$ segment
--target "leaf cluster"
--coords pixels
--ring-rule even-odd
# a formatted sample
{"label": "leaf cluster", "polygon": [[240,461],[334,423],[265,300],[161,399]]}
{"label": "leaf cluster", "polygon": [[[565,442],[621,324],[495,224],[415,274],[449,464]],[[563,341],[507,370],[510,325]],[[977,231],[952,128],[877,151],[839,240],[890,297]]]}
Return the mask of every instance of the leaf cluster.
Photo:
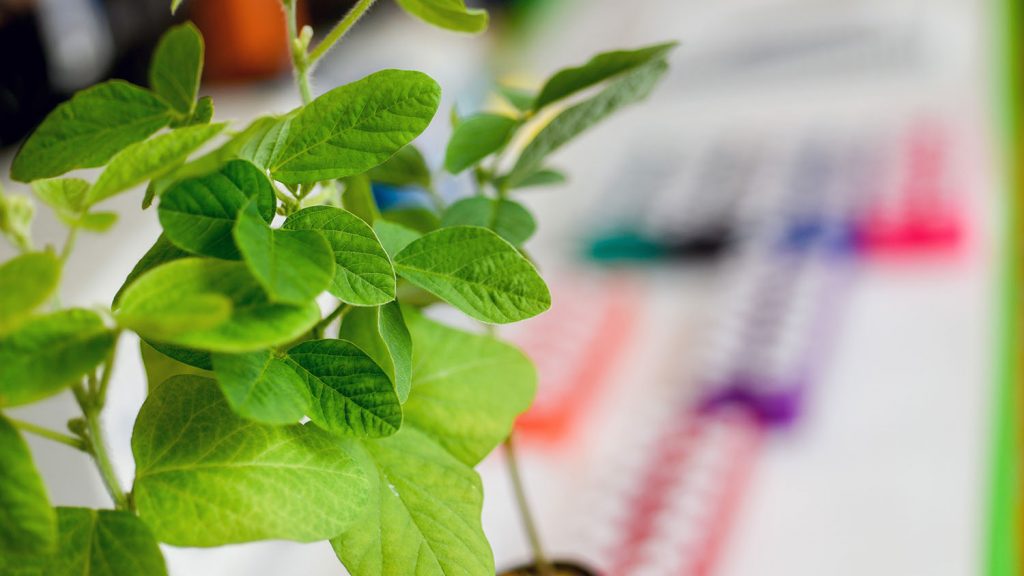
{"label": "leaf cluster", "polygon": [[[493,556],[479,522],[483,493],[474,467],[503,440],[533,397],[536,375],[523,353],[490,336],[455,329],[426,318],[421,307],[443,301],[485,324],[504,324],[533,317],[550,307],[550,293],[522,246],[537,228],[530,211],[507,196],[510,190],[557,183],[565,178],[546,167],[547,156],[612,112],[647,95],[664,70],[669,45],[600,55],[583,66],[560,71],[536,94],[503,90],[516,112],[513,116],[487,112],[460,119],[446,150],[445,169],[475,174],[479,194],[429,210],[380,211],[372,191],[379,184],[434,190],[435,175],[412,142],[430,123],[440,103],[440,87],[423,73],[388,69],[330,91],[285,115],[261,117],[240,129],[212,121],[213,102],[198,96],[203,60],[203,39],[190,23],[167,32],[153,56],[148,89],[115,80],[86,89],[53,111],[23,145],[10,170],[70,228],[63,250],[33,248],[30,230],[32,204],[25,196],[0,196],[0,230],[22,253],[0,266],[0,409],[29,404],[71,388],[83,412],[64,434],[0,417],[0,574],[165,574],[159,543],[204,547],[269,539],[328,541],[351,574],[493,574]],[[60,308],[57,302],[61,271],[79,231],[105,232],[118,216],[96,206],[145,184],[144,210],[154,205],[162,230],[106,309]],[[122,332],[138,335],[150,389],[131,435],[136,474],[125,494],[106,458],[100,420]],[[53,508],[20,431],[38,432],[90,453],[110,491],[117,510]],[[466,8],[462,0],[397,0],[408,12],[443,27],[476,33],[486,27],[486,12]],[[538,131],[534,119],[598,84],[601,91],[562,109]],[[83,168],[103,168],[92,182],[68,173]],[[515,160],[500,162],[515,147]]]}

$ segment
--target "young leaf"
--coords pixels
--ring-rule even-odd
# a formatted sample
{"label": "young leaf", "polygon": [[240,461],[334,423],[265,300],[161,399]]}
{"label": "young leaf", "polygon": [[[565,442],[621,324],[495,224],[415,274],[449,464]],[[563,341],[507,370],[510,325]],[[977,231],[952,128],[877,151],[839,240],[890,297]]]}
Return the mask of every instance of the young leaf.
{"label": "young leaf", "polygon": [[251,202],[239,213],[233,236],[247,266],[263,287],[272,301],[302,305],[312,301],[329,287],[334,276],[335,268],[332,248],[324,236],[314,231],[304,230],[271,229],[259,213],[255,203]]}
{"label": "young leaf", "polygon": [[161,234],[153,245],[135,265],[112,300],[112,307],[116,308],[124,291],[139,277],[150,270],[168,262],[190,257],[190,253],[180,249],[168,240],[165,234]]}
{"label": "young leaf", "polygon": [[170,128],[177,128],[210,123],[214,114],[214,106],[212,98],[208,96],[204,96],[197,101],[195,108],[189,116],[182,119],[176,119],[170,123]]}
{"label": "young leaf", "polygon": [[502,115],[481,113],[462,120],[454,130],[446,150],[445,169],[451,173],[456,174],[474,165],[489,155],[499,150],[506,145],[519,125],[519,121]]}
{"label": "young leaf", "polygon": [[314,423],[331,432],[374,438],[388,436],[398,431],[402,423],[402,409],[394,387],[387,374],[364,352],[352,343],[341,340],[326,339],[303,342],[288,351],[288,361],[308,386],[313,400],[309,416]]}
{"label": "young leaf", "polygon": [[529,407],[534,397],[537,379],[536,371],[529,359],[518,349],[490,336],[473,334],[452,328],[428,319],[420,313],[404,308],[405,318],[414,343],[413,390],[404,407],[407,425],[423,430],[466,465],[475,466],[507,437],[517,416]]}
{"label": "young leaf", "polygon": [[505,199],[496,199],[480,196],[474,196],[460,200],[449,206],[442,217],[441,224],[446,227],[462,225],[477,226],[491,229],[503,238],[514,245],[520,245],[532,236],[536,230],[536,222],[528,210],[517,202]]}
{"label": "young leaf", "polygon": [[489,337],[464,333],[423,318],[420,314],[407,309],[406,314],[416,351],[412,391],[406,405],[417,417],[408,419],[396,436],[374,441],[346,440],[364,467],[373,471],[368,506],[348,530],[330,542],[352,576],[387,574],[416,574],[420,576],[494,573],[493,558],[480,524],[482,493],[479,478],[471,468],[510,433],[515,417],[530,404],[536,379],[529,361],[518,351]]}
{"label": "young leaf", "polygon": [[274,425],[298,423],[306,414],[311,403],[310,392],[302,378],[283,360],[276,357],[270,350],[234,355],[219,354],[212,357],[217,381],[228,403],[236,414],[253,421]]}
{"label": "young leaf", "polygon": [[677,46],[678,42],[669,42],[627,51],[614,51],[598,54],[582,66],[563,69],[551,77],[543,87],[533,106],[534,110],[538,110],[552,103],[623,73],[633,70],[650,62],[663,59]]}
{"label": "young leaf", "polygon": [[51,554],[13,555],[6,559],[0,556],[0,573],[21,576],[136,576],[141,575],[166,576],[167,572],[164,560],[156,540],[143,522],[134,514],[124,511],[61,507],[56,509],[59,531],[59,541],[56,552]]}
{"label": "young leaf", "polygon": [[165,103],[147,90],[120,80],[113,80],[83,90],[51,112],[20,149],[11,167],[11,178],[24,182],[58,176],[74,169],[96,167],[104,164],[125,147],[143,140],[170,122],[172,116]]}
{"label": "young leaf", "polygon": [[97,314],[83,309],[67,309],[33,319],[0,340],[0,364],[3,368],[3,376],[0,380],[0,407],[27,404],[49,396],[74,383],[98,366],[107,356],[114,342],[114,333],[109,330]]}
{"label": "young leaf", "polygon": [[418,430],[404,427],[396,436],[370,442],[346,438],[340,440],[371,475],[367,503],[362,514],[349,529],[331,540],[335,552],[352,576],[404,575],[431,576],[494,574],[494,557],[481,525],[483,490],[480,478],[474,470],[460,462]]}
{"label": "young leaf", "polygon": [[50,298],[58,286],[62,265],[55,255],[49,252],[35,252],[21,255],[10,260],[0,266],[0,337],[8,333],[22,325],[32,312]]}
{"label": "young leaf", "polygon": [[341,327],[339,337],[352,342],[366,353],[387,372],[395,386],[399,401],[403,403],[407,400],[411,387],[412,343],[410,334],[405,324],[401,309],[396,301],[377,307],[356,308],[347,313]]}
{"label": "young leaf", "polygon": [[481,9],[468,9],[465,4],[465,0],[397,0],[399,5],[409,13],[429,23],[439,27],[455,31],[471,33],[479,33],[484,31],[488,24],[488,15],[486,11]]}
{"label": "young leaf", "polygon": [[551,302],[548,288],[532,264],[510,244],[488,229],[468,226],[457,226],[438,230],[415,240],[394,257],[395,270],[404,278],[448,302],[472,317],[489,323],[509,323],[532,317],[548,309]]}
{"label": "young leaf", "polygon": [[54,178],[31,181],[31,186],[36,195],[59,214],[61,213],[76,216],[86,209],[85,198],[90,186],[89,182],[80,179],[70,178]]}
{"label": "young leaf", "polygon": [[267,426],[251,422],[234,414],[213,380],[194,376],[176,376],[154,389],[139,412],[132,438],[136,475],[133,492],[138,512],[160,541],[179,546],[212,546],[277,538],[311,543],[343,532],[364,506],[368,480],[336,438],[312,426]]}
{"label": "young leaf", "polygon": [[394,186],[419,186],[428,189],[432,184],[432,175],[421,153],[414,145],[410,144],[402,148],[393,156],[382,164],[369,171],[368,175],[371,181]]}
{"label": "young leaf", "polygon": [[577,136],[626,105],[642,100],[648,96],[667,69],[667,63],[662,59],[656,59],[623,74],[592,98],[571,107],[562,112],[543,129],[524,149],[512,171],[507,176],[509,186],[516,186],[539,169],[547,156],[564,145]]}
{"label": "young leaf", "polygon": [[202,71],[204,50],[203,39],[199,31],[191,22],[170,28],[161,38],[154,53],[149,70],[150,87],[179,113],[183,115],[190,115],[195,107]]}
{"label": "young leaf", "polygon": [[48,498],[44,484],[33,462],[29,447],[10,422],[0,416],[0,556],[15,553],[47,553],[55,549],[57,542],[57,520]]}
{"label": "young leaf", "polygon": [[130,145],[115,156],[87,194],[86,204],[91,205],[129,189],[149,179],[156,179],[169,173],[204,143],[222,131],[226,124],[199,125],[181,128],[157,136],[149,140]]}
{"label": "young leaf", "polygon": [[286,144],[271,168],[274,178],[286,184],[309,183],[361,174],[385,161],[410,142],[426,128],[436,111],[440,100],[440,89],[434,80],[418,71],[383,70],[353,83],[333,89],[300,110],[291,123]]}
{"label": "young leaf", "polygon": [[386,220],[377,220],[373,227],[376,234],[387,253],[392,259],[407,246],[422,236],[420,233],[403,225]]}
{"label": "young leaf", "polygon": [[101,233],[105,232],[115,225],[118,220],[118,214],[113,212],[95,212],[83,214],[77,221],[66,222],[69,225],[93,232]]}
{"label": "young leaf", "polygon": [[[185,258],[162,265],[140,276],[121,295],[115,317],[125,327],[135,329],[131,320],[147,317],[169,317],[176,313],[190,313],[197,297],[223,296],[232,302],[232,313],[227,320],[213,327],[198,327],[166,339],[165,343],[200,350],[230,353],[248,352],[286,343],[306,333],[320,318],[319,308],[313,302],[300,306],[271,302],[243,263],[211,259]],[[139,335],[147,339],[151,337],[142,326]]]}
{"label": "young leaf", "polygon": [[7,237],[13,245],[23,251],[32,250],[31,227],[35,212],[35,207],[30,198],[22,195],[8,196],[4,195],[0,186],[0,233]]}
{"label": "young leaf", "polygon": [[390,259],[371,228],[361,219],[342,209],[325,206],[313,206],[290,215],[282,226],[283,230],[304,230],[317,232],[325,238],[330,245],[335,265],[334,277],[328,289],[331,294],[343,301],[358,306],[373,306],[392,301],[395,297],[396,279]]}
{"label": "young leaf", "polygon": [[367,175],[363,174],[344,179],[345,188],[342,197],[342,204],[344,208],[361,219],[367,224],[372,225],[381,216],[374,197],[370,180]]}
{"label": "young leaf", "polygon": [[250,200],[254,200],[256,209],[264,225],[273,219],[276,201],[272,185],[264,173],[251,163],[243,160],[235,160],[227,163],[217,171],[203,176],[180,181],[163,194],[158,210],[159,219],[167,238],[179,247],[192,253],[226,259],[237,259],[241,258],[232,234],[239,212]]}

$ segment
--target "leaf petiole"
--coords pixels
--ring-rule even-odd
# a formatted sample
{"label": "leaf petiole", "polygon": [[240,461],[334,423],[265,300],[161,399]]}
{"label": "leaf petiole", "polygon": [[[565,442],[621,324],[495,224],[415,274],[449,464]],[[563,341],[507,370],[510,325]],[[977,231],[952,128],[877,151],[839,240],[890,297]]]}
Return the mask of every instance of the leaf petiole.
{"label": "leaf petiole", "polygon": [[13,424],[16,428],[43,438],[67,445],[82,451],[87,451],[85,442],[80,438],[66,434],[27,422],[8,417],[7,420]]}
{"label": "leaf petiole", "polygon": [[307,61],[308,68],[311,69],[348,31],[366,12],[374,3],[377,0],[360,0],[357,4],[352,7],[342,20],[337,23],[330,31],[327,35],[308,56]]}
{"label": "leaf petiole", "polygon": [[513,439],[513,433],[508,436],[504,442],[509,472],[522,522],[534,556],[534,561],[538,576],[555,576],[554,570],[543,549],[537,528],[526,498]]}

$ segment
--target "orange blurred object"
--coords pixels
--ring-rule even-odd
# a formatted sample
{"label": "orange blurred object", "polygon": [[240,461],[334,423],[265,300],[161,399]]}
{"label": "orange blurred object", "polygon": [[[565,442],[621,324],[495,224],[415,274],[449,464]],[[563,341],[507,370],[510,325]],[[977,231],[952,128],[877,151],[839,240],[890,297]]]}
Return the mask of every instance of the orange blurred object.
{"label": "orange blurred object", "polygon": [[[279,75],[290,68],[290,58],[284,12],[279,0],[200,0],[191,4],[191,17],[202,32],[206,43],[206,51],[204,79],[215,82],[261,79]],[[307,20],[305,3],[300,1],[297,9],[300,28]]]}

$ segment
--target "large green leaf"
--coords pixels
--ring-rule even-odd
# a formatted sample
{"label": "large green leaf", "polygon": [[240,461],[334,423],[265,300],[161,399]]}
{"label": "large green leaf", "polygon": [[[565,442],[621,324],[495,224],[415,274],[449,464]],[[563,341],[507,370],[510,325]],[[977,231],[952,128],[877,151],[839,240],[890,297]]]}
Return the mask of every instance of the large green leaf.
{"label": "large green leaf", "polygon": [[80,309],[67,309],[29,320],[18,329],[0,340],[0,365],[2,372],[0,379],[0,407],[27,404],[49,396],[74,383],[91,371],[107,357],[114,343],[114,333],[104,325],[98,314]]}
{"label": "large green leaf", "polygon": [[455,31],[471,33],[479,33],[484,31],[488,24],[488,15],[486,11],[481,9],[468,9],[465,4],[465,0],[397,0],[399,5],[409,13],[429,23],[439,27]]}
{"label": "large green leaf", "polygon": [[169,123],[172,116],[165,103],[147,90],[120,80],[113,80],[83,90],[51,112],[20,149],[11,167],[11,178],[24,182],[61,175],[73,169],[96,167],[104,164],[125,147],[144,139]]}
{"label": "large green leaf", "polygon": [[382,306],[353,309],[347,313],[341,326],[339,337],[352,342],[364,351],[380,366],[386,371],[394,383],[400,402],[407,401],[411,386],[412,346],[411,337],[404,321],[401,309],[397,302],[391,302]]}
{"label": "large green leaf", "polygon": [[123,511],[60,507],[56,509],[59,528],[59,544],[54,554],[14,555],[8,558],[0,557],[0,573],[13,576],[166,576],[167,572],[164,560],[156,540],[143,522],[134,514]]}
{"label": "large green leaf", "polygon": [[331,540],[334,550],[352,576],[406,575],[426,576],[487,575],[495,572],[493,555],[481,524],[483,490],[480,478],[473,469],[461,463],[419,430],[407,426],[395,436],[370,442],[346,438],[342,441],[371,475],[368,501],[362,514],[349,529]]}
{"label": "large green leaf", "polygon": [[606,52],[597,55],[583,65],[560,70],[547,81],[534,102],[533,109],[538,110],[554,102],[621,74],[637,68],[652,61],[662,59],[677,46],[678,42],[667,42],[637,49]]}
{"label": "large green leaf", "polygon": [[430,321],[408,309],[405,314],[413,337],[415,362],[412,392],[405,406],[410,412],[403,429],[391,437],[374,441],[348,440],[363,466],[371,470],[370,500],[362,515],[347,531],[330,542],[352,576],[375,576],[381,574],[415,574],[419,576],[445,576],[453,574],[493,574],[493,558],[479,520],[483,497],[480,482],[472,467],[510,433],[515,417],[528,406],[535,388],[535,375],[529,362],[519,351],[488,336],[468,334]]}
{"label": "large green leaf", "polygon": [[127,190],[150,179],[156,179],[169,173],[189,156],[195,150],[222,131],[226,124],[199,125],[180,128],[157,136],[151,139],[130,145],[115,156],[87,194],[87,204],[91,205]]}
{"label": "large green leaf", "polygon": [[426,128],[436,111],[440,100],[440,88],[430,77],[416,71],[384,70],[353,83],[336,88],[319,97],[301,110],[291,122],[286,144],[271,168],[274,178],[287,184],[309,183],[361,174],[385,161],[410,142]]}
{"label": "large green leaf", "polygon": [[368,176],[372,181],[395,186],[407,186],[414,185],[429,188],[432,183],[432,176],[430,170],[418,148],[411,144],[401,149],[393,156],[385,162],[369,171]]}
{"label": "large green leaf", "polygon": [[307,414],[311,400],[309,390],[301,377],[283,360],[268,350],[254,352],[235,355],[218,354],[213,357],[216,378],[225,397],[235,413],[247,419],[268,424],[296,424]]}
{"label": "large green leaf", "polygon": [[404,278],[455,306],[467,314],[483,322],[506,323],[518,321],[540,314],[550,307],[550,292],[534,266],[510,244],[488,229],[470,226],[457,226],[438,230],[415,240],[394,257],[395,270]]}
{"label": "large green leaf", "polygon": [[226,259],[237,259],[241,257],[232,234],[239,211],[251,200],[255,201],[255,207],[264,224],[273,220],[276,202],[272,185],[264,173],[252,163],[242,160],[235,160],[227,163],[215,172],[202,176],[180,181],[168,189],[162,196],[158,210],[161,225],[167,238],[179,247],[192,253]]}
{"label": "large green leaf", "polygon": [[44,484],[34,464],[27,444],[10,423],[0,415],[0,556],[13,553],[49,553],[57,546],[57,520],[48,498]]}
{"label": "large green leaf", "polygon": [[312,421],[328,431],[372,438],[384,437],[396,433],[402,424],[402,408],[392,382],[380,366],[362,350],[349,341],[326,339],[303,342],[288,351],[288,360],[297,373],[305,380],[313,399],[309,416]]}
{"label": "large green leaf", "polygon": [[330,245],[335,263],[334,276],[329,288],[331,294],[345,302],[359,306],[373,306],[395,300],[396,279],[390,259],[371,228],[362,220],[346,210],[325,206],[313,206],[290,215],[283,225],[283,229],[315,231],[324,237]]}
{"label": "large green leaf", "polygon": [[191,22],[170,28],[162,37],[156,48],[150,65],[149,74],[150,87],[179,113],[185,115],[190,115],[195,107],[202,72],[204,52],[203,38],[198,30]]}
{"label": "large green leaf", "polygon": [[61,271],[61,264],[57,257],[49,252],[33,252],[18,256],[0,265],[0,337],[8,333],[22,325],[26,319],[30,317],[34,310],[47,301],[55,291],[59,282]]}
{"label": "large green leaf", "polygon": [[146,318],[169,318],[178,313],[191,315],[196,308],[209,306],[210,297],[222,297],[231,302],[231,314],[227,320],[214,326],[201,326],[169,336],[170,330],[162,330],[159,338],[152,339],[179,346],[209,351],[232,353],[248,352],[286,343],[306,333],[320,318],[319,308],[313,302],[300,306],[271,302],[243,263],[212,259],[184,258],[159,266],[141,276],[122,293],[115,316],[124,327],[135,330],[134,321],[140,319],[140,337],[151,338],[146,329],[152,321]]}
{"label": "large green leaf", "polygon": [[459,173],[477,163],[491,154],[503,148],[509,141],[519,124],[518,120],[497,114],[481,113],[462,120],[454,130],[447,146],[445,160],[445,169],[454,174]]}
{"label": "large green leaf", "polygon": [[367,478],[336,438],[312,426],[266,426],[236,416],[212,379],[193,376],[176,376],[154,389],[138,414],[131,442],[137,470],[133,491],[138,512],[160,541],[179,546],[212,546],[266,539],[281,539],[310,542],[326,539],[341,533],[360,512],[367,492]]}
{"label": "large green leaf", "polygon": [[580,134],[623,107],[644,99],[649,95],[669,66],[663,59],[655,59],[619,76],[595,96],[563,111],[538,133],[523,151],[507,178],[508,186],[516,186],[539,170],[547,156],[557,150]]}
{"label": "large green leaf", "polygon": [[273,301],[297,304],[310,302],[327,289],[334,277],[335,267],[332,248],[324,236],[314,231],[304,230],[273,229],[263,220],[254,203],[250,203],[238,214],[238,220],[233,231],[233,236],[246,264]]}
{"label": "large green leaf", "polygon": [[441,224],[446,227],[462,225],[477,226],[491,229],[503,238],[514,245],[520,245],[532,236],[536,230],[536,223],[530,212],[518,202],[506,199],[496,199],[480,196],[474,196],[457,201],[448,207],[441,220]]}

